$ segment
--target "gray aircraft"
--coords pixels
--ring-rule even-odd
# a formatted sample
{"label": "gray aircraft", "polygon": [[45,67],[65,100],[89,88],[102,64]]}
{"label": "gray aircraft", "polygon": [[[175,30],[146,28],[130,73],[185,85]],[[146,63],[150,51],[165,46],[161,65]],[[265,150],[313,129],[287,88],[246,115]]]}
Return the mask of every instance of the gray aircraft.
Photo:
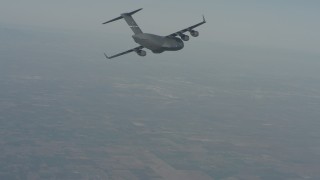
{"label": "gray aircraft", "polygon": [[176,51],[181,50],[184,46],[184,41],[189,41],[189,36],[183,33],[188,32],[192,35],[191,36],[195,37],[199,36],[199,32],[193,29],[207,22],[206,21],[203,15],[203,21],[199,23],[184,29],[171,34],[166,36],[161,36],[147,33],[143,33],[137,24],[131,16],[142,9],[142,8],[139,9],[128,13],[124,13],[120,16],[109,21],[102,23],[105,24],[124,18],[127,23],[134,33],[132,37],[136,43],[138,43],[140,46],[134,48],[118,54],[112,56],[108,56],[105,54],[106,58],[111,59],[128,53],[135,52],[141,56],[146,56],[146,51],[141,49],[146,48],[150,50],[154,53],[161,53],[165,51]]}

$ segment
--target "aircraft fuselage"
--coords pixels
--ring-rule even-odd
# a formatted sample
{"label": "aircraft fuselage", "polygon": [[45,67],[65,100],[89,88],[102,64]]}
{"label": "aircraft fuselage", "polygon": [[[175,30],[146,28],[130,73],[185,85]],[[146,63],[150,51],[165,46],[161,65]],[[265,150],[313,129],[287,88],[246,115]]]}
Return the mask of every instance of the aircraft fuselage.
{"label": "aircraft fuselage", "polygon": [[184,45],[183,41],[179,38],[175,37],[168,37],[151,34],[145,33],[139,33],[141,34],[136,34],[132,36],[135,42],[146,48],[150,50],[154,53],[161,53],[165,51],[177,51],[183,49]]}

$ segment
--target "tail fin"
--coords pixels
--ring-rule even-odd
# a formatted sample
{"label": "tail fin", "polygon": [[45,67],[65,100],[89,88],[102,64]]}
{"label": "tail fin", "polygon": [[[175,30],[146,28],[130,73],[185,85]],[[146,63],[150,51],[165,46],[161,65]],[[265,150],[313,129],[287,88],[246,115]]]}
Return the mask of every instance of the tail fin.
{"label": "tail fin", "polygon": [[124,18],[127,23],[134,33],[137,34],[143,33],[135,21],[132,17],[132,15],[141,10],[143,9],[141,8],[139,9],[138,9],[134,11],[128,13],[124,13],[120,16],[109,21],[102,23],[105,24],[121,19]]}

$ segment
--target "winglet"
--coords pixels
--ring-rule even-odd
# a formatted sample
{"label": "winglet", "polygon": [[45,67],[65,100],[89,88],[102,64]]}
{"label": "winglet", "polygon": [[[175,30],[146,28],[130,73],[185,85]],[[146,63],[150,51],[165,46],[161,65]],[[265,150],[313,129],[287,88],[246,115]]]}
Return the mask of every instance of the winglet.
{"label": "winglet", "polygon": [[204,14],[203,17],[203,22],[206,23],[206,20]]}
{"label": "winglet", "polygon": [[111,59],[110,56],[109,58],[105,52],[104,54],[107,59]]}

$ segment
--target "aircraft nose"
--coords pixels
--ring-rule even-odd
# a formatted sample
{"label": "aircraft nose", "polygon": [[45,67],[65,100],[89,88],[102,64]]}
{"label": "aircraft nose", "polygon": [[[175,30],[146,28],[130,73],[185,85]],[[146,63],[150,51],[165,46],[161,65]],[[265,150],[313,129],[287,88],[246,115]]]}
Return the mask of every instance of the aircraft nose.
{"label": "aircraft nose", "polygon": [[161,46],[165,49],[169,51],[174,51],[181,50],[184,46],[184,42],[179,38],[168,38],[164,44]]}
{"label": "aircraft nose", "polygon": [[178,42],[178,48],[179,50],[183,48],[184,46],[184,42],[180,39],[176,42]]}

